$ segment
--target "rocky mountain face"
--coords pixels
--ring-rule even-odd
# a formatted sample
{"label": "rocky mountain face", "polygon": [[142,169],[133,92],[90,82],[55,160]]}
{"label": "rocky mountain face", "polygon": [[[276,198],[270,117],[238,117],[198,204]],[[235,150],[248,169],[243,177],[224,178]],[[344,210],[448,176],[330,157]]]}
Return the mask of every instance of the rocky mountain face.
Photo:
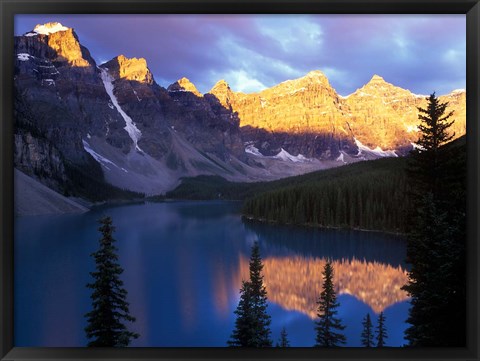
{"label": "rocky mountain face", "polygon": [[[417,107],[426,107],[426,96],[415,95],[409,91],[388,83],[380,76],[374,75],[368,83],[347,97],[338,95],[321,71],[312,71],[305,76],[295,80],[289,80],[258,93],[246,94],[233,92],[225,81],[218,82],[209,92],[217,97],[224,106],[228,107],[238,114],[245,140],[254,146],[264,155],[278,154],[282,148],[292,154],[301,154],[307,157],[330,159],[343,155],[355,156],[360,151],[361,145],[374,150],[378,147],[383,151],[396,151],[400,156],[412,149],[412,145],[417,139],[418,112]],[[460,90],[440,97],[441,101],[449,103],[449,109],[454,110],[456,122],[452,130],[458,137],[465,133],[466,115],[465,111],[466,93]]]}
{"label": "rocky mountain face", "polygon": [[33,31],[15,38],[15,57],[16,167],[39,179],[61,193],[65,192],[64,183],[75,182],[65,169],[72,167],[85,176],[92,175],[118,187],[152,194],[163,192],[175,186],[180,177],[204,174],[220,174],[233,179],[248,180],[249,171],[242,167],[249,167],[241,160],[245,153],[237,119],[212,96],[203,97],[190,91],[168,91],[157,84],[144,59],[128,59],[121,55],[100,66],[96,64],[86,48],[81,45],[74,31],[57,23],[36,26]]}
{"label": "rocky mountain face", "polygon": [[[74,30],[56,23],[35,26],[33,31],[15,38],[15,166],[60,193],[68,193],[64,184],[78,184],[78,175],[84,184],[93,179],[125,189],[156,194],[173,188],[181,177],[208,174],[220,175],[230,180],[243,181],[270,180],[367,159],[405,154],[417,139],[417,106],[426,106],[426,99],[388,83],[379,76],[374,76],[370,82],[346,98],[338,95],[321,71],[313,71],[300,79],[289,80],[258,93],[248,94],[234,92],[223,79],[203,96],[188,79],[182,78],[165,89],[156,83],[145,59],[130,58],[120,55],[98,67],[87,48],[81,45]],[[455,111],[455,130],[457,137],[465,133],[465,91],[456,91],[441,98]]]}

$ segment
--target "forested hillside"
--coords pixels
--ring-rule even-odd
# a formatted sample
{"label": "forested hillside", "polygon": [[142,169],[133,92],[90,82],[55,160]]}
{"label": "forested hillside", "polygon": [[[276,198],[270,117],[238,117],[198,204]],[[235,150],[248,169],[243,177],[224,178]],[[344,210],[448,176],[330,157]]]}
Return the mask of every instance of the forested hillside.
{"label": "forested hillside", "polygon": [[[271,182],[243,183],[234,183],[217,176],[201,176],[183,179],[182,184],[167,194],[167,198],[202,200],[211,199],[244,200],[243,212],[247,219],[288,224],[327,227],[343,227],[404,233],[407,227],[406,210],[411,201],[406,180],[406,168],[407,158],[386,158],[370,161],[362,162]],[[456,154],[465,152],[465,137],[461,137],[443,147],[442,152],[455,163]]]}
{"label": "forested hillside", "polygon": [[409,204],[406,196],[405,165],[405,159],[394,158],[367,162],[344,167],[341,172],[334,172],[308,180],[299,185],[286,187],[268,192],[247,200],[244,206],[244,214],[248,218],[285,224],[306,225],[330,227],[343,227],[400,232],[405,232],[405,207]]}

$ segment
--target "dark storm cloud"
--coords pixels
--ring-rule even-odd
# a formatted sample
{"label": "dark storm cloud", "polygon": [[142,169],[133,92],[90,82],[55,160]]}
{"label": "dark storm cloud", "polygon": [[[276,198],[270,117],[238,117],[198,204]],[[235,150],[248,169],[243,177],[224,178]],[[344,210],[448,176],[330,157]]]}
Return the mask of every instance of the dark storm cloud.
{"label": "dark storm cloud", "polygon": [[249,92],[272,86],[280,82],[302,76],[312,70],[318,69],[323,71],[340,94],[347,95],[367,82],[373,74],[382,75],[387,81],[417,93],[426,94],[436,91],[440,95],[466,86],[465,15],[433,16],[341,16],[321,15],[315,16],[273,15],[253,16],[231,15],[101,15],[23,15],[16,18],[16,34],[21,34],[32,29],[36,24],[55,20],[75,29],[81,41],[91,52],[94,58],[100,63],[122,54],[128,57],[145,57],[158,83],[165,86],[184,76],[190,79],[202,92],[206,92],[220,79],[225,79],[234,90]]}

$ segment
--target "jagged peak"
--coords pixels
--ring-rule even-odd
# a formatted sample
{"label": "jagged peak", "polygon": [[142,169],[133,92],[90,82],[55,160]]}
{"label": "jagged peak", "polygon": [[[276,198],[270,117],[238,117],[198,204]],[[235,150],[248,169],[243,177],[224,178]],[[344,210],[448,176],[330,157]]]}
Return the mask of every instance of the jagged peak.
{"label": "jagged peak", "polygon": [[196,95],[197,96],[201,97],[202,95],[197,89],[193,83],[187,78],[183,77],[177,81],[169,86],[167,89],[170,92],[174,92],[183,91],[190,92]]}
{"label": "jagged peak", "polygon": [[230,88],[229,84],[223,79],[219,79],[221,80],[217,81],[213,87],[213,88],[218,87],[225,87]]}
{"label": "jagged peak", "polygon": [[90,55],[89,51],[80,44],[79,39],[73,28],[67,27],[58,22],[50,22],[43,24],[37,24],[32,31],[24,34],[25,37],[31,37],[37,41],[47,44],[56,53],[53,55],[49,55],[51,59],[57,62],[67,62],[68,64],[77,68],[90,68],[89,72],[94,72],[96,64],[94,60]]}
{"label": "jagged peak", "polygon": [[228,83],[223,79],[220,79],[222,80],[217,81],[214,86],[213,86],[209,92],[209,93],[214,94],[218,92],[231,91],[231,89]]}
{"label": "jagged peak", "polygon": [[370,80],[369,82],[386,82],[383,77],[380,76],[376,74],[374,74]]}
{"label": "jagged peak", "polygon": [[314,70],[309,72],[308,72],[305,77],[322,77],[326,78],[326,75],[320,70]]}
{"label": "jagged peak", "polygon": [[417,96],[411,92],[407,89],[402,88],[388,82],[384,78],[379,75],[375,74],[365,85],[358,89],[353,93],[344,98],[351,100],[352,95],[354,100],[357,97],[369,97],[380,98],[388,96],[391,97],[412,97]]}
{"label": "jagged peak", "polygon": [[314,86],[315,87],[320,86],[327,89],[331,87],[329,81],[327,77],[322,71],[318,70],[314,70],[309,72],[305,75],[299,78],[284,81],[270,88],[263,90],[260,94],[268,93],[273,92],[280,94],[285,94],[290,95],[302,92]]}
{"label": "jagged peak", "polygon": [[153,83],[153,76],[148,67],[147,62],[145,58],[129,58],[122,54],[105,63],[100,66],[106,68],[115,79],[119,78],[134,81],[151,84]]}
{"label": "jagged peak", "polygon": [[321,83],[327,85],[329,84],[327,76],[321,71],[319,70],[312,70],[305,75],[301,77],[294,79],[287,80],[280,83],[273,87],[283,86],[285,85],[292,86],[296,86],[297,84],[312,83]]}
{"label": "jagged peak", "polygon": [[115,58],[111,60],[117,59],[119,64],[123,64],[127,66],[129,66],[133,64],[137,64],[144,65],[146,68],[147,66],[147,62],[145,58],[140,58],[132,57],[134,58],[129,58],[122,54],[120,54]]}
{"label": "jagged peak", "polygon": [[50,34],[62,31],[67,31],[71,29],[62,25],[61,23],[57,22],[49,22],[45,24],[37,24],[33,30],[32,32],[37,34],[50,35]]}

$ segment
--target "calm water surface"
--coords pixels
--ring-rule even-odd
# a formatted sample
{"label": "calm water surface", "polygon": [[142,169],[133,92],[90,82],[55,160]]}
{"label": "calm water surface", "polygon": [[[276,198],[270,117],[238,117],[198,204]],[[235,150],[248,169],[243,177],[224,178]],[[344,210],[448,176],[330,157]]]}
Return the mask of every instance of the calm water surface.
{"label": "calm water surface", "polygon": [[240,202],[175,202],[171,203],[151,203],[98,208],[80,215],[31,216],[17,218],[15,228],[15,346],[85,346],[87,342],[84,332],[86,324],[84,316],[90,309],[90,290],[84,286],[91,280],[89,273],[95,269],[90,254],[96,250],[100,236],[97,220],[103,215],[112,216],[116,231],[117,245],[131,312],[138,320],[129,327],[142,335],[131,346],[162,347],[225,346],[234,326],[234,311],[238,303],[241,280],[248,278],[248,263],[251,246],[255,240],[259,240],[264,266],[264,277],[269,299],[268,311],[272,318],[272,338],[277,341],[282,327],[286,327],[292,346],[313,346],[315,337],[314,326],[317,298],[321,290],[323,266],[327,257],[333,260],[338,299],[341,305],[338,313],[346,326],[347,346],[360,346],[361,320],[369,311],[375,325],[379,313],[384,310],[388,335],[387,346],[402,346],[409,305],[407,295],[399,288],[406,282],[405,241],[399,237],[372,232],[310,229],[243,223],[240,217]]}

